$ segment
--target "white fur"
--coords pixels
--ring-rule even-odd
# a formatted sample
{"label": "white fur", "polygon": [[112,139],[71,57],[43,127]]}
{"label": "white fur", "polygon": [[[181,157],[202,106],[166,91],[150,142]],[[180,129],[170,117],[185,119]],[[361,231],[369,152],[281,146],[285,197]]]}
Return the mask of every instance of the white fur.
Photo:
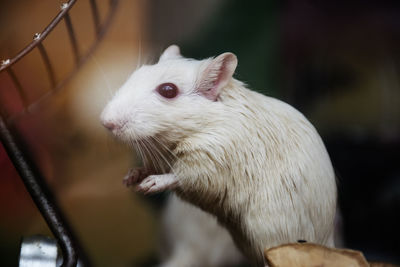
{"label": "white fur", "polygon": [[[204,84],[205,73],[211,64],[215,64],[215,60],[209,59],[199,61],[186,59],[179,56],[166,59],[152,66],[145,66],[136,71],[107,106],[102,116],[103,122],[111,122],[124,126],[113,131],[118,138],[131,143],[136,140],[148,168],[153,168],[157,173],[173,173],[178,183],[174,190],[182,198],[215,215],[220,223],[228,229],[237,245],[248,258],[260,266],[264,266],[263,249],[285,243],[294,242],[300,239],[333,247],[333,224],[336,206],[336,187],[334,174],[329,157],[322,141],[315,129],[299,111],[278,100],[246,89],[243,83],[231,78],[226,85],[218,91],[217,101],[213,101],[203,95],[199,85]],[[154,90],[158,85],[166,82],[174,82],[182,92],[175,99],[164,99]]]}
{"label": "white fur", "polygon": [[235,266],[244,261],[243,256],[235,246],[229,233],[217,223],[216,218],[194,206],[188,203],[183,201],[174,195],[169,197],[163,216],[161,233],[163,242],[160,249],[163,263],[161,267],[212,267]]}

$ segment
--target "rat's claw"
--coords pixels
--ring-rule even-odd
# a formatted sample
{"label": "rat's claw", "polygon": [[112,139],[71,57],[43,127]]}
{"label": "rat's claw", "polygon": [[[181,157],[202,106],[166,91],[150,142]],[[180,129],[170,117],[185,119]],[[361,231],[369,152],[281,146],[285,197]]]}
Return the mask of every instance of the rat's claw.
{"label": "rat's claw", "polygon": [[142,167],[140,168],[134,168],[130,169],[128,173],[123,179],[123,184],[128,187],[132,185],[136,184],[140,182],[149,175],[149,171],[146,168]]}
{"label": "rat's claw", "polygon": [[150,188],[157,184],[156,179],[156,178],[152,176],[150,176],[145,179],[138,185],[135,188],[135,189],[137,192],[146,193],[150,190]]}
{"label": "rat's claw", "polygon": [[135,187],[136,192],[141,192],[145,194],[162,192],[169,189],[173,189],[177,183],[177,181],[174,174],[166,174],[162,175],[151,175],[144,179],[140,184]]}
{"label": "rat's claw", "polygon": [[128,173],[123,179],[123,184],[128,187],[135,183],[137,180],[139,171],[138,173],[137,169],[130,169]]}

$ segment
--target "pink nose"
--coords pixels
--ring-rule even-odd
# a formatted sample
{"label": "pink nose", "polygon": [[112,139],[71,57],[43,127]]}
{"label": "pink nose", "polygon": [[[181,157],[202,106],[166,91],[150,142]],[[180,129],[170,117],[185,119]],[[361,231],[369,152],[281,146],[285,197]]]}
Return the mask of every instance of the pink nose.
{"label": "pink nose", "polygon": [[114,123],[109,121],[104,121],[103,124],[104,127],[111,131],[117,128],[117,124]]}

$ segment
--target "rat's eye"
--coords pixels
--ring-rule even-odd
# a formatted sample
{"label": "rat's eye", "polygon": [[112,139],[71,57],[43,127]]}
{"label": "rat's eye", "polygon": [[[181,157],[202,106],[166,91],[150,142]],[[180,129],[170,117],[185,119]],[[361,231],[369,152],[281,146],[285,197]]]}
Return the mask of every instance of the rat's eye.
{"label": "rat's eye", "polygon": [[172,98],[176,97],[178,93],[178,89],[176,85],[172,83],[163,83],[158,86],[156,90],[162,96],[166,98]]}

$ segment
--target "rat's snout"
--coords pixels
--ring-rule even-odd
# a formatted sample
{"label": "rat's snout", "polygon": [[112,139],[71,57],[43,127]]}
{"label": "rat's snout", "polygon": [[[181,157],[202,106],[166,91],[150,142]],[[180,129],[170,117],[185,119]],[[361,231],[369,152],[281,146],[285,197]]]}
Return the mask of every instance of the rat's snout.
{"label": "rat's snout", "polygon": [[100,119],[103,126],[109,130],[113,132],[113,131],[117,131],[123,128],[125,124],[125,121],[118,119],[115,118],[109,114],[105,112],[103,112]]}
{"label": "rat's snout", "polygon": [[117,131],[123,128],[125,124],[125,122],[120,122],[109,120],[102,119],[101,121],[104,127],[111,131]]}
{"label": "rat's snout", "polygon": [[103,111],[100,116],[100,121],[102,125],[106,128],[111,131],[117,130],[121,128],[122,128],[123,124],[117,122],[119,121],[114,114],[116,112],[110,112],[110,109],[109,104]]}
{"label": "rat's snout", "polygon": [[103,126],[109,130],[111,131],[117,128],[118,128],[117,124],[113,122],[109,121],[102,121]]}

